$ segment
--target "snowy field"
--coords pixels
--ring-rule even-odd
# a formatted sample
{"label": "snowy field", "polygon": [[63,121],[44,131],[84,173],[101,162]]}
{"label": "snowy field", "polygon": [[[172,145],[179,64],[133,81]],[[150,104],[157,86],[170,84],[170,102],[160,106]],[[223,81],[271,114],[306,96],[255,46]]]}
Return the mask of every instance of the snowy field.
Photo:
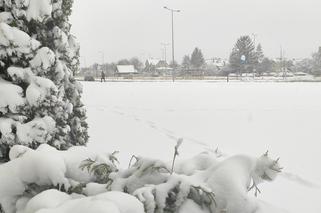
{"label": "snowy field", "polygon": [[191,82],[110,82],[106,83],[94,82],[83,82],[84,89],[83,100],[88,112],[88,116],[90,140],[89,147],[96,150],[120,151],[119,157],[122,166],[127,167],[131,155],[141,155],[170,161],[173,154],[173,148],[178,138],[183,137],[184,141],[179,158],[187,158],[206,150],[214,150],[218,147],[223,153],[230,154],[242,153],[257,156],[269,150],[272,157],[281,157],[280,161],[284,169],[284,173],[274,182],[260,186],[262,193],[259,198],[292,213],[300,213],[304,212],[317,213],[321,212],[321,117],[321,83],[315,83],[216,83],[195,81]]}

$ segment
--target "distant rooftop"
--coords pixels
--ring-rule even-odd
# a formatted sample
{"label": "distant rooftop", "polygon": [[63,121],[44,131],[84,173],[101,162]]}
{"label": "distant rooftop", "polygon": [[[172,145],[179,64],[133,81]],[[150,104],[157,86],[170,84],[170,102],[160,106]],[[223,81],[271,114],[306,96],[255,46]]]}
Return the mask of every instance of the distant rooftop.
{"label": "distant rooftop", "polygon": [[117,65],[117,72],[120,73],[124,73],[122,74],[129,73],[138,73],[138,72],[134,67],[133,65]]}

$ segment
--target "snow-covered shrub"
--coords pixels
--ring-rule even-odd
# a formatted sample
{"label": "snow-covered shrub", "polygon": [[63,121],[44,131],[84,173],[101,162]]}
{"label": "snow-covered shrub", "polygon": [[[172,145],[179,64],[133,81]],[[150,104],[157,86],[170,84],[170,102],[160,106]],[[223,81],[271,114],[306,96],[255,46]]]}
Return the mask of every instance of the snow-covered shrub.
{"label": "snow-covered shrub", "polygon": [[113,164],[112,158],[112,154],[105,153],[103,154],[97,154],[88,150],[86,147],[72,147],[66,151],[59,151],[52,147],[46,144],[42,144],[35,150],[29,148],[21,145],[16,145],[12,147],[9,154],[10,158],[9,162],[0,165],[0,203],[5,211],[7,213],[15,212],[17,203],[20,199],[29,199],[44,190],[52,188],[57,188],[61,190],[71,192],[76,191],[77,187],[82,184],[86,185],[86,184],[97,180],[93,173],[91,174],[79,168],[80,163],[85,159],[93,159],[99,164],[104,164],[109,165]]}
{"label": "snow-covered shrub", "polygon": [[80,100],[82,89],[81,85],[75,81],[73,75],[78,70],[79,60],[79,46],[70,32],[70,25],[67,21],[71,11],[72,0],[14,0],[10,1],[0,0],[0,160],[8,160],[9,148],[15,144],[22,144],[34,148],[43,143],[47,143],[59,149],[65,149],[73,145],[84,145],[88,139],[85,110]]}
{"label": "snow-covered shrub", "polygon": [[[229,157],[223,157],[216,152],[205,152],[185,161],[180,160],[175,163],[173,171],[171,171],[172,162],[168,162],[140,157],[136,157],[136,162],[125,169],[118,168],[115,153],[106,153],[98,154],[89,150],[85,147],[72,147],[66,151],[60,151],[46,144],[42,144],[36,150],[20,145],[14,145],[10,151],[10,161],[0,165],[0,203],[5,213],[60,212],[69,212],[73,211],[88,212],[94,207],[99,212],[104,212],[111,207],[110,212],[146,212],[150,213],[173,212],[194,212],[199,213],[210,212],[219,213],[223,212],[234,213],[265,213],[266,204],[256,199],[252,194],[252,190],[259,190],[257,185],[264,181],[273,181],[281,170],[278,160],[272,160],[267,153],[257,158],[243,155],[237,155]],[[119,200],[110,199],[111,195]],[[127,201],[133,203],[128,207]]]}
{"label": "snow-covered shrub", "polygon": [[[267,153],[257,158],[241,155],[232,156],[224,159],[221,154],[217,152],[211,153],[202,153],[188,160],[176,164],[163,162],[158,160],[136,157],[136,163],[124,170],[120,169],[113,172],[109,169],[111,165],[103,164],[99,164],[99,171],[106,171],[106,173],[100,173],[105,179],[106,184],[92,184],[83,191],[89,194],[101,193],[108,190],[125,192],[136,196],[140,201],[144,203],[145,211],[149,213],[160,212],[186,212],[181,209],[190,208],[196,210],[190,212],[208,212],[249,213],[255,213],[264,212],[263,203],[248,194],[253,188],[256,197],[259,191],[258,184],[264,181],[273,181],[282,168],[279,165],[278,160],[272,160]],[[176,146],[174,158],[178,152]],[[95,170],[95,167],[90,167],[90,171]],[[90,165],[98,165],[93,162]],[[174,164],[173,171],[171,169]],[[105,165],[106,169],[102,169]]]}

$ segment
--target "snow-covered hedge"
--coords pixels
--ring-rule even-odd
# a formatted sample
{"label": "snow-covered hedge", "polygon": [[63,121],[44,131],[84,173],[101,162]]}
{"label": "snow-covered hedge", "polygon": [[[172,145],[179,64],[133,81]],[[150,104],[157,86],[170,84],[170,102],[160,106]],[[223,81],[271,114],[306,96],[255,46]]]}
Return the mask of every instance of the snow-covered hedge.
{"label": "snow-covered hedge", "polygon": [[[145,212],[149,213],[160,212],[189,212],[202,213],[206,212],[251,213],[261,213],[271,211],[271,207],[255,198],[252,194],[259,192],[258,183],[274,180],[281,169],[277,160],[272,160],[267,153],[257,158],[241,155],[223,157],[217,152],[207,152],[199,154],[191,159],[179,161],[174,164],[135,156],[136,162],[125,169],[117,167],[116,153],[109,153],[97,154],[84,147],[73,147],[66,151],[59,151],[43,143],[36,151],[21,145],[13,146],[10,152],[10,162],[0,165],[0,202],[5,213],[76,212]],[[277,209],[272,212],[281,212]]]}

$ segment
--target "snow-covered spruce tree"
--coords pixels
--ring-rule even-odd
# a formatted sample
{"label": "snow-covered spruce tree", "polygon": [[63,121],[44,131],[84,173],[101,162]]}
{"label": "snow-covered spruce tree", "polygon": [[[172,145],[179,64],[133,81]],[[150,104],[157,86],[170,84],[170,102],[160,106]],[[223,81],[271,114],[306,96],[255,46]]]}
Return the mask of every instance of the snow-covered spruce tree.
{"label": "snow-covered spruce tree", "polygon": [[[257,64],[257,60],[254,43],[250,37],[250,36],[245,35],[247,36],[241,36],[237,41],[233,48],[229,58],[229,62],[231,67],[233,71],[238,73],[240,76],[244,72],[252,72],[253,68],[254,65]],[[244,56],[244,62],[242,59]]]}
{"label": "snow-covered spruce tree", "polygon": [[82,90],[81,86],[73,77],[79,66],[79,46],[70,32],[71,26],[68,22],[68,18],[71,13],[72,0],[0,0],[0,160],[8,160],[8,152],[10,147],[15,144],[22,144],[34,148],[43,143],[47,143],[59,149],[65,149],[74,145],[84,145],[88,139],[85,110],[80,100]]}

